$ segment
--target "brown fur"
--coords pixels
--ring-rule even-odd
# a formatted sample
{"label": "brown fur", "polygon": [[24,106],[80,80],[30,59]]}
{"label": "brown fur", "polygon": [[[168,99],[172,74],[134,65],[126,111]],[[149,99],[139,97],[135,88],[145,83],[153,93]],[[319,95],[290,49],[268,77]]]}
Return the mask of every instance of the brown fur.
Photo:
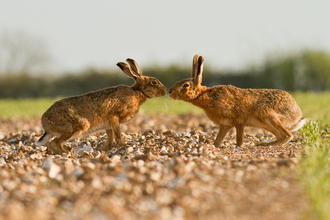
{"label": "brown fur", "polygon": [[90,134],[100,130],[105,129],[108,137],[106,144],[102,150],[109,150],[113,143],[113,135],[117,144],[122,145],[124,144],[122,140],[119,125],[132,119],[138,112],[139,108],[148,98],[159,97],[166,94],[166,87],[160,81],[153,77],[143,76],[141,71],[136,62],[132,59],[126,59],[128,64],[121,62],[117,64],[125,74],[135,80],[135,84],[131,87],[122,85],[107,88],[77,96],[62,99],[54,103],[43,115],[41,120],[45,133],[36,144],[41,145],[47,144],[52,137],[57,137],[49,143],[49,147],[54,153],[59,154],[67,152],[63,147],[63,143],[68,140],[81,136]]}
{"label": "brown fur", "polygon": [[178,82],[168,90],[171,98],[188,102],[203,109],[208,117],[219,126],[219,132],[214,143],[215,147],[219,147],[226,134],[232,127],[236,127],[236,142],[237,146],[243,146],[243,132],[245,126],[258,127],[266,129],[275,135],[277,139],[269,143],[264,143],[261,145],[277,145],[282,146],[287,143],[292,139],[292,135],[289,131],[297,130],[305,123],[306,119],[302,118],[302,113],[299,107],[293,98],[286,91],[271,89],[243,89],[228,85],[222,85],[210,87],[201,86],[203,66],[204,60],[202,56],[195,55],[193,62],[193,67],[192,78],[186,79]]}

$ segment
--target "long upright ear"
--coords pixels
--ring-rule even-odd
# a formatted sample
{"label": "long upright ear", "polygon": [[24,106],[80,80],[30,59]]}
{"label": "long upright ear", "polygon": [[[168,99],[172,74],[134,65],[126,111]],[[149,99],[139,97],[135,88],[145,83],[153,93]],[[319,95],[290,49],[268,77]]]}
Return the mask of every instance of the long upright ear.
{"label": "long upright ear", "polygon": [[140,77],[144,76],[143,75],[141,70],[135,60],[134,60],[130,58],[126,59],[126,60],[128,64],[129,64],[130,68],[134,74],[139,76]]}
{"label": "long upright ear", "polygon": [[203,65],[204,59],[202,56],[199,56],[197,64],[197,71],[195,77],[193,78],[194,82],[195,87],[196,86],[201,84],[202,80]]}
{"label": "long upright ear", "polygon": [[195,78],[196,77],[197,69],[197,64],[199,55],[197,54],[196,54],[193,59],[192,75],[192,78]]}
{"label": "long upright ear", "polygon": [[129,64],[127,64],[123,62],[118,62],[117,65],[127,76],[134,79],[135,80],[139,77],[139,75],[138,77],[135,73],[134,74],[131,70],[128,65]]}

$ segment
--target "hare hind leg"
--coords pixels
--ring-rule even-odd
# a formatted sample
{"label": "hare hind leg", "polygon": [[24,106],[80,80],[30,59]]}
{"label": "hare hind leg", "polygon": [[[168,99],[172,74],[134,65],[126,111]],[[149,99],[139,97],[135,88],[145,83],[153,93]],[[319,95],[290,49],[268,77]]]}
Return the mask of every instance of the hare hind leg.
{"label": "hare hind leg", "polygon": [[49,148],[54,152],[52,153],[56,154],[68,153],[68,151],[64,149],[63,144],[73,136],[72,132],[71,134],[69,134],[61,135],[61,136],[54,139],[49,143]]}
{"label": "hare hind leg", "polygon": [[38,146],[46,145],[53,136],[49,133],[47,132],[45,132],[41,138],[40,136],[40,138],[36,143],[37,147]]}
{"label": "hare hind leg", "polygon": [[90,127],[89,121],[87,119],[76,117],[78,118],[71,118],[71,121],[66,123],[58,124],[56,129],[56,133],[61,135],[51,141],[49,145],[49,148],[56,154],[68,153],[68,151],[64,149],[63,144],[70,139],[77,138],[75,137],[83,136],[87,132]]}
{"label": "hare hind leg", "polygon": [[220,147],[220,145],[228,131],[233,127],[231,126],[227,126],[219,125],[219,131],[216,138],[214,142],[214,146],[216,147]]}
{"label": "hare hind leg", "polygon": [[268,116],[264,121],[266,123],[266,127],[265,125],[264,128],[274,134],[277,139],[274,141],[266,143],[261,143],[258,145],[266,146],[273,145],[282,146],[289,142],[293,137],[293,136],[282,124],[279,120],[272,116]]}

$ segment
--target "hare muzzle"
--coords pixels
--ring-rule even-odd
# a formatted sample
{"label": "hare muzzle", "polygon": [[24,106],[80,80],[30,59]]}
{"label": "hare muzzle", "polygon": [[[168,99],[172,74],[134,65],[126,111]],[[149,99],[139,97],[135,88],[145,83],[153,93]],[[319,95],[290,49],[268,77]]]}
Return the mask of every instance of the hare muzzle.
{"label": "hare muzzle", "polygon": [[168,94],[169,92],[169,95],[171,98],[176,100],[176,93],[173,88],[174,87],[170,88]]}
{"label": "hare muzzle", "polygon": [[160,88],[160,92],[159,97],[161,97],[167,94],[166,93],[167,90],[165,86],[163,86]]}

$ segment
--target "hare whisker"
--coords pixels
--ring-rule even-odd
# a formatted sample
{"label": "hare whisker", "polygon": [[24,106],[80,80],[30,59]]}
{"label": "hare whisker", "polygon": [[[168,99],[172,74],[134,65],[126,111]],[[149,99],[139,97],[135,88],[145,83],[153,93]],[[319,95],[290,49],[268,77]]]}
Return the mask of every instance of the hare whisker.
{"label": "hare whisker", "polygon": [[167,113],[169,113],[169,108],[165,100],[167,98],[162,98],[162,100],[163,100],[166,112]]}

